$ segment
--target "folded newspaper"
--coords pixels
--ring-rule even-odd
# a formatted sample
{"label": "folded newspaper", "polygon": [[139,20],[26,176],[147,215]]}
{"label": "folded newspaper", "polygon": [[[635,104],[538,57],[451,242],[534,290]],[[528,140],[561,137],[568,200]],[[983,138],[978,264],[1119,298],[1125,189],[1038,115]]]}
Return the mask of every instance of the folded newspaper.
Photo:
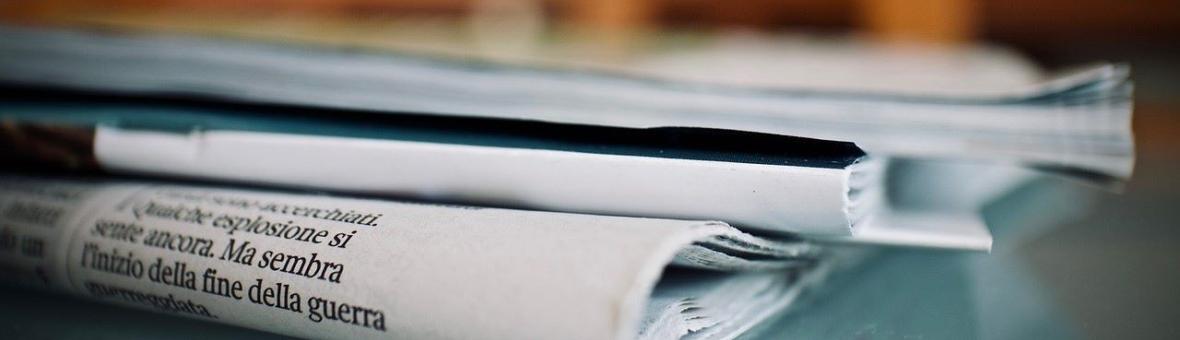
{"label": "folded newspaper", "polygon": [[[144,100],[136,97],[120,100],[105,96],[73,96],[36,90],[29,97],[12,88],[0,97],[0,118],[10,122],[93,129],[92,155],[103,168],[116,171],[190,177],[381,195],[399,195],[472,204],[509,205],[548,210],[653,217],[720,219],[757,230],[824,235],[851,235],[878,200],[880,165],[853,144],[779,136],[746,134],[706,129],[630,129],[398,115],[372,115],[265,107],[245,108]],[[9,139],[32,139],[45,134],[24,133]]]}
{"label": "folded newspaper", "polygon": [[979,250],[991,249],[991,237],[975,212],[949,213],[904,211],[882,204],[882,164],[850,143],[704,129],[631,129],[400,115],[375,115],[264,106],[217,105],[201,102],[71,94],[67,92],[7,90],[0,97],[0,144],[11,150],[10,162],[47,158],[63,167],[91,166],[118,173],[194,178],[467,204],[644,217],[722,220],[746,230],[772,234],[788,233],[814,240],[904,245]]}
{"label": "folded newspaper", "polygon": [[1134,155],[1130,130],[1131,87],[1126,66],[1105,64],[1070,71],[1022,86],[937,93],[821,90],[760,85],[744,86],[708,81],[709,77],[661,77],[629,72],[450,58],[392,51],[367,51],[185,35],[4,27],[0,33],[0,81],[30,85],[64,87],[109,92],[162,95],[196,95],[225,100],[385,112],[488,118],[631,128],[698,127],[853,142],[873,154],[926,158],[973,159],[1051,169],[1105,182],[1119,182],[1131,175]]}
{"label": "folded newspaper", "polygon": [[842,256],[803,241],[770,240],[745,234],[721,222],[619,217],[422,204],[316,195],[137,182],[3,175],[0,179],[0,263],[2,280],[131,307],[302,337],[325,338],[440,338],[729,339],[789,305],[805,288],[822,280]]}

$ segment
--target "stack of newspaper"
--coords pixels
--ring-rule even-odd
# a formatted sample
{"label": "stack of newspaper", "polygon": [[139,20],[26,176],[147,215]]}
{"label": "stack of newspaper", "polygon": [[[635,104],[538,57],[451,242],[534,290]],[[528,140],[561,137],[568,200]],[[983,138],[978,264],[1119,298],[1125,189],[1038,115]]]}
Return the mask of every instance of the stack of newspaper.
{"label": "stack of newspaper", "polygon": [[[1049,174],[1114,188],[1132,174],[1131,87],[1125,66],[1101,64],[1056,75],[1022,87],[917,92],[885,89],[847,90],[743,84],[621,70],[533,64],[177,34],[7,26],[0,29],[0,133],[7,172],[0,179],[0,262],[4,280],[121,305],[303,337],[328,338],[557,338],[730,339],[782,310],[830,273],[858,262],[873,244],[987,251],[993,241],[972,203],[949,210],[905,203],[917,200],[993,197],[1031,174]],[[948,175],[924,164],[975,164],[1002,171]]]}

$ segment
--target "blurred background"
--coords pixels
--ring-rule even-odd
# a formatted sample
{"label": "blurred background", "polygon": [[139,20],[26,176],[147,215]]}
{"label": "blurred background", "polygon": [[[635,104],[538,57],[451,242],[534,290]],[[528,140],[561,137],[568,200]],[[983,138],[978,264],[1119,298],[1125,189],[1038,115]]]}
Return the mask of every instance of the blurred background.
{"label": "blurred background", "polygon": [[[1180,68],[1180,0],[1060,0],[1044,1],[996,0],[265,0],[44,0],[0,2],[0,15],[5,21],[36,25],[75,25],[199,33],[356,47],[406,50],[517,61],[558,63],[688,78],[704,67],[711,70],[710,80],[742,84],[812,86],[869,90],[899,86],[929,90],[1017,84],[1043,76],[1043,72],[1095,61],[1128,62],[1135,82],[1135,129],[1138,154],[1136,173],[1121,195],[1099,192],[1091,210],[1068,224],[1048,227],[1013,244],[998,239],[995,254],[1019,263],[1041,287],[1046,299],[1061,307],[1059,313],[1086,338],[1180,339],[1180,176]],[[1003,280],[975,279],[966,284],[995,284],[1002,290]],[[1005,219],[989,215],[989,222],[1004,229]],[[1036,215],[1036,199],[1028,198],[1032,211]]]}
{"label": "blurred background", "polygon": [[[1001,78],[1028,71],[1013,69],[1014,57],[980,68],[987,58],[1014,51],[1037,67],[1050,70],[1095,61],[1128,62],[1134,66],[1141,117],[1168,110],[1159,106],[1176,101],[1177,58],[1180,54],[1180,0],[1119,0],[1032,1],[1008,0],[738,0],[722,2],[695,0],[96,0],[0,1],[0,19],[11,23],[84,25],[203,33],[339,45],[417,50],[426,52],[507,59],[559,60],[563,63],[615,67],[627,64],[628,70],[666,68],[664,74],[678,71],[665,60],[652,58],[652,52],[694,48],[712,51],[718,46],[741,49],[775,49],[787,60],[775,66],[791,68],[790,63],[812,60],[792,70],[811,70],[807,85],[830,83],[837,88],[881,75],[865,73],[894,70],[892,77],[914,68],[895,65],[907,59],[942,67],[939,71],[972,66],[977,79],[991,72],[1007,72]],[[862,58],[865,51],[893,63],[885,67],[866,67],[850,71],[839,68],[858,68],[857,64],[839,60],[825,64],[817,55],[842,59]],[[703,54],[709,67],[730,66],[748,61],[732,54]],[[758,84],[756,72],[729,70],[729,75],[721,78]],[[916,85],[963,86],[922,78]],[[775,84],[801,80],[777,79]]]}

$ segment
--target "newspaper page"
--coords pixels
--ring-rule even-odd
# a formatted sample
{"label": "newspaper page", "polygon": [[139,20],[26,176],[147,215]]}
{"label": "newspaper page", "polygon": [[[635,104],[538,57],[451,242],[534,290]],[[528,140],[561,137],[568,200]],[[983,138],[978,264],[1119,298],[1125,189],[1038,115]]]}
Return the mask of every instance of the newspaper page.
{"label": "newspaper page", "polygon": [[303,194],[140,183],[5,176],[0,177],[0,270],[5,281],[158,312],[309,338],[635,338],[652,289],[668,263],[720,272],[748,269],[779,269],[807,266],[819,251],[807,243],[770,241],[744,234],[720,222],[630,218],[409,203]]}

